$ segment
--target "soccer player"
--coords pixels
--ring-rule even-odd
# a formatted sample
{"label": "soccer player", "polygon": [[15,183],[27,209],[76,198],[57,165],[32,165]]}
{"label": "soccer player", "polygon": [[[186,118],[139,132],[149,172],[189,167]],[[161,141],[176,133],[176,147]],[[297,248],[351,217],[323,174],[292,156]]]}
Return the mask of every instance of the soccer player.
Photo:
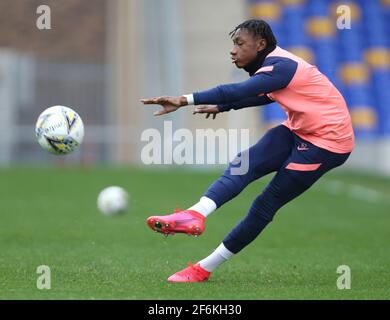
{"label": "soccer player", "polygon": [[194,265],[190,263],[188,267],[174,274],[167,279],[171,282],[199,282],[207,280],[215,269],[224,262],[232,257],[253,241],[272,220],[278,209],[306,191],[323,175],[330,170],[343,164],[348,158],[354,147],[354,135],[350,115],[343,97],[333,84],[313,65],[279,47],[270,26],[264,21],[252,19],[244,22],[236,27],[230,34],[233,41],[233,47],[230,53],[233,62],[237,67],[246,70],[250,76],[248,80],[238,83],[220,85],[211,89],[181,96],[167,96],[140,100],[145,104],[159,104],[163,108],[153,113],[157,116],[173,112],[184,106],[198,104],[193,113],[205,113],[207,118],[212,114],[214,119],[217,113],[278,102],[286,112],[288,118],[283,124],[271,129],[254,145],[244,152],[248,154],[249,168],[247,173],[240,175],[233,175],[231,169],[237,166],[237,161],[232,161],[222,176],[214,182],[195,205],[186,210],[163,216],[152,216],[147,219],[147,224],[154,230],[164,234],[183,233],[199,236],[204,230],[206,217],[218,208],[235,197],[250,183],[272,172],[276,172],[274,177],[252,204],[246,217],[241,220],[210,255]]}

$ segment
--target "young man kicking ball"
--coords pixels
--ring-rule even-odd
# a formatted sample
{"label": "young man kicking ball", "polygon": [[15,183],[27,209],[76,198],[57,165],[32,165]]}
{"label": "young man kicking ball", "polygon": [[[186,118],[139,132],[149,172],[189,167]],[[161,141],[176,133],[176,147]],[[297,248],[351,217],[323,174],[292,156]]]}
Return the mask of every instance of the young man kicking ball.
{"label": "young man kicking ball", "polygon": [[250,183],[272,172],[276,174],[260,195],[254,201],[247,215],[225,238],[215,251],[195,265],[191,265],[167,278],[171,282],[199,282],[207,280],[215,269],[254,240],[273,218],[278,209],[306,191],[323,175],[330,170],[343,164],[348,158],[354,147],[354,135],[350,116],[345,102],[341,94],[329,80],[314,66],[278,46],[272,30],[267,23],[261,20],[248,20],[237,26],[230,34],[233,41],[233,47],[230,53],[233,62],[237,67],[246,70],[250,76],[248,80],[238,83],[223,85],[207,90],[177,97],[160,97],[140,100],[145,104],[160,104],[163,108],[153,114],[158,115],[167,114],[187,105],[199,105],[193,113],[206,113],[208,118],[212,113],[213,118],[220,112],[278,102],[287,113],[288,119],[282,124],[270,130],[254,145],[244,152],[248,152],[249,169],[247,173],[240,175],[233,175],[231,170],[238,166],[237,161],[232,162],[221,177],[215,181],[195,205],[186,210],[163,216],[152,216],[147,219],[147,224],[154,230],[164,234],[183,233],[199,236],[204,230],[206,217],[218,208],[235,197]]}

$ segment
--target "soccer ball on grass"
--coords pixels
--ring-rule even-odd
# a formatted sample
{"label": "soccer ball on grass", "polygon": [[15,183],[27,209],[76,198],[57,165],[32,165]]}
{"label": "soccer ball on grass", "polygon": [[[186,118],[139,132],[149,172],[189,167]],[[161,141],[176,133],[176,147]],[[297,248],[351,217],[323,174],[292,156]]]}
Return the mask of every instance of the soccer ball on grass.
{"label": "soccer ball on grass", "polygon": [[104,189],[99,193],[97,201],[97,205],[100,212],[106,215],[116,215],[127,211],[129,198],[128,194],[123,188],[116,186],[111,186]]}

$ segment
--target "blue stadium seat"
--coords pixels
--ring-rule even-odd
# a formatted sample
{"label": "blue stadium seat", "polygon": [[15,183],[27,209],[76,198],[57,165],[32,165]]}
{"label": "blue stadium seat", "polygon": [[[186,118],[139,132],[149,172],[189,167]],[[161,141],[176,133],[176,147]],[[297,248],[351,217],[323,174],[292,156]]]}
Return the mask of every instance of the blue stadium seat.
{"label": "blue stadium seat", "polygon": [[309,0],[311,1],[307,1],[306,8],[306,15],[309,16],[328,16],[329,14],[329,1],[327,0]]}
{"label": "blue stadium seat", "polygon": [[378,69],[372,71],[372,76],[374,88],[373,93],[376,99],[376,104],[378,112],[379,118],[379,129],[381,134],[386,135],[390,134],[390,73],[389,69]]}
{"label": "blue stadium seat", "polygon": [[300,45],[302,46],[308,44],[308,39],[305,33],[305,25],[301,22],[305,20],[305,10],[303,5],[296,5],[292,6],[290,5],[283,8],[283,19],[284,28],[286,31],[286,46],[296,46]]}

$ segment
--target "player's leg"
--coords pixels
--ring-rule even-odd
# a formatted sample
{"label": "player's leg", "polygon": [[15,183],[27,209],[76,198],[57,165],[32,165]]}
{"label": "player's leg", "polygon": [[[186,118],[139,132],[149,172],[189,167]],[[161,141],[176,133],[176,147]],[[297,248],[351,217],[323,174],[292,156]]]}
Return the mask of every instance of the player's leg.
{"label": "player's leg", "polygon": [[[227,260],[229,258],[240,251],[257,237],[261,232],[272,220],[277,210],[306,191],[323,175],[330,170],[343,164],[349,156],[349,154],[336,154],[304,142],[310,148],[301,152],[294,148],[292,155],[267,186],[262,193],[254,201],[247,215],[225,238],[220,246],[215,252]],[[209,265],[207,259],[200,264],[210,271],[214,270],[219,265],[211,259]],[[298,143],[302,143],[302,140],[297,138]],[[232,254],[225,254],[229,252]]]}
{"label": "player's leg", "polygon": [[[239,153],[236,159],[240,159],[240,161],[234,160],[230,164],[221,177],[212,184],[204,195],[215,203],[217,208],[221,207],[225,203],[234,198],[252,182],[272,172],[278,171],[289,156],[294,142],[294,135],[286,126],[280,125],[270,130],[254,145],[242,153]],[[242,172],[237,169],[243,167],[248,169]],[[248,161],[248,165],[243,164],[242,161]]]}
{"label": "player's leg", "polygon": [[177,212],[173,214],[164,216],[152,216],[147,219],[147,224],[154,230],[166,234],[172,234],[177,232],[198,235],[204,231],[204,222],[205,218],[216,209],[239,194],[249,183],[271,172],[277,171],[282,165],[291,152],[291,147],[294,141],[293,135],[289,129],[282,125],[268,131],[258,142],[247,150],[239,153],[235,160],[231,162],[221,177],[215,182],[211,186],[198,203],[186,210]]}
{"label": "player's leg", "polygon": [[[247,215],[225,238],[219,247],[210,255],[196,264],[196,271],[192,271],[194,267],[183,269],[182,273],[192,274],[193,273],[203,280],[192,280],[195,281],[202,281],[207,280],[211,272],[221,264],[240,251],[257,237],[260,233],[273,218],[278,209],[303,193],[319,179],[324,174],[333,168],[342,165],[348,158],[350,154],[337,154],[314,146],[306,142],[305,143],[310,149],[300,152],[294,148],[292,154],[265,189],[260,196],[255,199]],[[191,281],[175,274],[169,278],[169,281]],[[301,143],[298,139],[296,143]]]}

